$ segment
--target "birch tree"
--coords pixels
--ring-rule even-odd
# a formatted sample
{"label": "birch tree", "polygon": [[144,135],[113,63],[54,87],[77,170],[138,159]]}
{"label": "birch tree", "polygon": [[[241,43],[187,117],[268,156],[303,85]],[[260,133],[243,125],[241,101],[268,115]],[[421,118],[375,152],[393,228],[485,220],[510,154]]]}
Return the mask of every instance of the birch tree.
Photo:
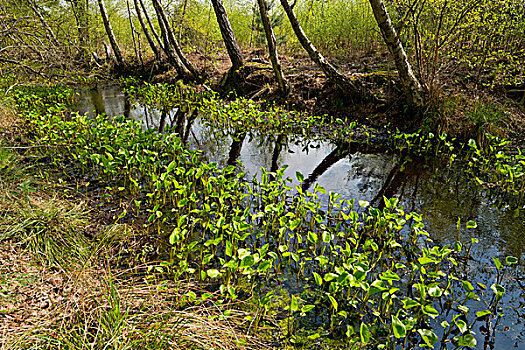
{"label": "birch tree", "polygon": [[400,78],[402,88],[409,102],[419,107],[424,105],[424,88],[415,76],[409,62],[405,51],[397,33],[392,23],[391,19],[383,1],[381,0],[369,0],[376,20],[380,29],[384,41],[389,51],[392,55]]}
{"label": "birch tree", "polygon": [[308,38],[301,26],[296,15],[287,0],[280,0],[294,31],[300,43],[310,57],[324,73],[328,79],[335,83],[340,89],[346,92],[350,92],[351,95],[357,95],[362,93],[362,89],[348,77],[337,70],[333,65],[329,63]]}
{"label": "birch tree", "polygon": [[183,76],[194,78],[198,78],[199,74],[197,70],[193,65],[187,58],[183,52],[178,41],[173,32],[163,8],[158,0],[153,0],[154,7],[157,13],[159,24],[160,24],[165,36],[165,46],[170,46],[176,51],[172,54],[176,55],[176,61],[180,62],[179,65],[181,64],[180,70],[181,70]]}
{"label": "birch tree", "polygon": [[107,13],[104,2],[103,0],[98,0],[98,4],[99,6],[100,12],[107,35],[117,63],[120,68],[124,68],[125,65],[121,51],[115,36],[110,22]]}
{"label": "birch tree", "polygon": [[150,47],[154,54],[157,61],[160,61],[161,57],[160,52],[148,28],[141,10],[138,0],[134,0],[135,11],[136,11],[139,22]]}

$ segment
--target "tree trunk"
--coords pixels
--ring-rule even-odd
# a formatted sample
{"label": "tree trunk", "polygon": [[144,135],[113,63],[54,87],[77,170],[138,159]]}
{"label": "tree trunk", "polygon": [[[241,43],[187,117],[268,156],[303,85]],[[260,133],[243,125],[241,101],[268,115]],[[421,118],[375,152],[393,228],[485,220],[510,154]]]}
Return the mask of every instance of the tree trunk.
{"label": "tree trunk", "polygon": [[144,33],[149,44],[149,45],[153,52],[157,61],[160,61],[161,56],[159,51],[151,34],[147,27],[147,26],[142,15],[142,12],[139,6],[138,0],[134,0],[135,9],[137,14],[138,19]]}
{"label": "tree trunk", "polygon": [[103,21],[105,29],[107,34],[114,54],[118,65],[120,68],[124,68],[125,65],[120,48],[116,40],[116,38],[112,29],[103,0],[98,0],[98,4]]}
{"label": "tree trunk", "polygon": [[167,57],[169,62],[176,70],[179,75],[184,78],[190,74],[170,44],[168,39],[167,32],[164,21],[162,19],[158,8],[154,1],[154,7],[157,14],[158,23],[160,28],[160,32],[162,39],[163,45],[163,49]]}
{"label": "tree trunk", "polygon": [[323,55],[319,52],[313,44],[308,38],[302,28],[291,6],[289,5],[288,0],[280,0],[281,3],[288,17],[294,31],[304,49],[306,50],[310,57],[319,67],[322,70],[329,80],[333,81],[340,89],[353,95],[363,94],[362,92],[355,83],[351,81],[348,77],[338,71],[334,66],[327,62]]}
{"label": "tree trunk", "polygon": [[381,31],[384,41],[393,57],[397,68],[403,90],[407,97],[408,101],[418,107],[424,106],[424,89],[413,73],[412,68],[407,58],[406,53],[396,32],[386,8],[382,0],[369,0],[376,20]]}
{"label": "tree trunk", "polygon": [[284,96],[289,93],[289,87],[283,73],[277,50],[277,44],[276,39],[271,26],[270,19],[268,13],[268,7],[267,0],[258,0],[261,17],[267,40],[270,58],[275,75],[278,81],[279,87]]}
{"label": "tree trunk", "polygon": [[157,12],[159,23],[163,23],[164,30],[169,44],[175,49],[175,52],[183,66],[190,74],[184,73],[188,76],[190,75],[194,78],[198,78],[199,74],[191,62],[187,59],[182,50],[176,38],[168,21],[164,11],[159,1],[160,0],[153,0],[153,3]]}
{"label": "tree trunk", "polygon": [[188,0],[184,0],[182,13],[181,16],[179,23],[179,27],[178,38],[180,41],[182,38],[182,30],[184,23],[185,18],[187,10],[188,2]]}
{"label": "tree trunk", "polygon": [[240,49],[237,42],[230,23],[224,6],[222,0],[211,0],[216,16],[225,45],[232,64],[230,71],[235,72],[239,70],[244,64],[244,60]]}
{"label": "tree trunk", "polygon": [[142,0],[138,0],[140,4],[143,11],[144,16],[146,19],[148,23],[150,28],[153,35],[157,41],[161,49],[164,50],[164,46],[162,41],[153,24],[145,6]]}
{"label": "tree trunk", "polygon": [[130,7],[129,0],[126,0],[126,2],[128,14],[130,26],[131,31],[132,35],[134,49],[137,61],[140,62],[142,67],[144,66],[141,56],[137,47],[136,30],[134,25]]}

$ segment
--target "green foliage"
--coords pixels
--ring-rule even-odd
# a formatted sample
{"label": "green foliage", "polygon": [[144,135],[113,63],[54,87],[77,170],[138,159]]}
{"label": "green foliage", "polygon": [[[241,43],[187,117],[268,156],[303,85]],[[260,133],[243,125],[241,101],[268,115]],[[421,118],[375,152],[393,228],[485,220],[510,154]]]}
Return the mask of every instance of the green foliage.
{"label": "green foliage", "polygon": [[56,198],[52,198],[44,200],[37,200],[14,205],[11,209],[9,216],[17,221],[10,224],[2,223],[0,227],[0,240],[5,241],[9,240],[17,242],[41,259],[46,264],[62,266],[66,266],[73,261],[80,263],[86,262],[88,242],[82,229],[87,226],[86,209],[81,205],[69,207]]}
{"label": "green foliage", "polygon": [[43,197],[38,194],[31,179],[24,175],[28,169],[22,166],[19,156],[15,155],[12,151],[2,148],[3,143],[0,142],[0,241],[17,243],[32,253],[46,265],[66,266],[73,262],[81,263],[85,262],[89,245],[83,229],[87,224],[86,209],[83,204],[75,205],[70,205],[56,197],[49,198]]}
{"label": "green foliage", "polygon": [[[284,168],[271,173],[261,168],[261,177],[248,180],[233,167],[219,168],[216,163],[204,163],[199,158],[199,152],[188,151],[176,135],[145,130],[136,122],[120,118],[71,116],[62,101],[68,102],[69,94],[58,89],[48,94],[28,91],[15,95],[34,136],[50,148],[39,151],[52,158],[56,167],[79,172],[102,183],[110,197],[136,204],[136,215],[124,210],[117,220],[129,216],[142,220],[145,227],[153,229],[170,244],[170,259],[162,266],[178,281],[192,280],[200,286],[199,292],[189,292],[179,300],[184,305],[205,304],[215,294],[215,301],[227,308],[233,302],[254,297],[257,317],[251,318],[252,326],[264,325],[266,313],[277,312],[286,320],[285,331],[291,341],[300,341],[299,335],[306,334],[306,338],[335,337],[354,344],[359,342],[373,347],[420,343],[432,348],[437,342],[451,341],[461,346],[474,346],[473,325],[479,317],[501,317],[495,312],[505,291],[503,284],[504,271],[517,262],[512,256],[504,262],[494,260],[498,273],[488,293],[483,285],[474,285],[462,276],[469,249],[463,249],[461,244],[439,246],[431,241],[419,214],[405,212],[396,199],[384,199],[384,209],[371,208],[366,202],[355,203],[315,185],[313,192],[306,192],[289,178],[284,178]],[[183,85],[174,88],[146,85],[141,88],[128,88],[129,92],[167,108],[182,98],[189,107],[206,109],[212,119],[228,128],[258,127],[309,130],[313,120],[277,109],[262,111],[250,101],[240,99],[227,104],[218,103],[213,95],[190,95]],[[273,289],[284,282],[300,285],[299,291],[291,289],[279,297]],[[470,302],[487,297],[483,312],[470,311]],[[440,146],[451,150],[452,144],[443,135],[436,138]],[[320,319],[318,327],[308,327],[308,318]],[[429,138],[414,136],[421,148]],[[305,177],[298,173],[297,179],[300,184]],[[426,151],[435,152],[431,142]],[[321,196],[329,197],[327,203],[322,203]],[[408,136],[400,142],[411,142]]]}
{"label": "green foliage", "polygon": [[439,76],[445,73],[458,72],[462,78],[472,78],[475,82],[490,86],[507,84],[518,85],[523,83],[524,76],[523,65],[525,57],[525,32],[522,24],[525,20],[525,10],[519,1],[497,1],[487,0],[465,1],[452,1],[438,0],[418,2],[412,7],[410,1],[396,0],[391,6],[393,16],[402,35],[405,45],[414,58],[416,70],[422,80],[433,91],[439,92]]}
{"label": "green foliage", "polygon": [[334,0],[329,2],[317,0],[306,0],[302,1],[298,1],[295,10],[300,22],[309,38],[313,41],[315,45],[324,51],[339,55],[354,51],[370,52],[382,45],[382,41],[381,37],[376,29],[377,25],[368,2],[362,0],[356,1]]}
{"label": "green foliage", "polygon": [[468,170],[475,181],[489,189],[497,191],[502,191],[514,197],[517,203],[523,202],[525,190],[525,156],[522,150],[516,148],[516,152],[511,152],[507,146],[511,143],[507,140],[487,135],[489,142],[484,148],[480,147],[472,138],[468,144],[469,149],[468,152]]}
{"label": "green foliage", "polygon": [[[313,136],[321,133],[325,136],[338,140],[349,139],[358,125],[354,122],[345,125],[342,119],[325,116],[313,116],[303,112],[288,111],[281,107],[274,105],[263,108],[252,100],[242,97],[226,103],[216,92],[197,92],[195,88],[178,83],[178,85],[144,83],[140,86],[133,85],[133,80],[126,82],[125,92],[133,99],[162,110],[170,110],[178,105],[183,111],[196,110],[205,115],[207,122],[220,128],[226,133],[241,134],[256,130],[269,134],[293,133]],[[321,124],[325,126],[322,130],[318,130]]]}

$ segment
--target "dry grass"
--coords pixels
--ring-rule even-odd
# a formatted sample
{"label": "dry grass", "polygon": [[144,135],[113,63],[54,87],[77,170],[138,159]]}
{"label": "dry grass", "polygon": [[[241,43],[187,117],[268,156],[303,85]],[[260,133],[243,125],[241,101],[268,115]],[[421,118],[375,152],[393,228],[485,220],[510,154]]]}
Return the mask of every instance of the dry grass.
{"label": "dry grass", "polygon": [[[222,316],[221,310],[213,304],[181,310],[177,302],[184,288],[180,286],[149,285],[142,281],[130,279],[120,280],[106,270],[84,269],[80,272],[51,271],[43,267],[36,266],[16,250],[0,249],[3,276],[2,285],[3,294],[9,293],[9,303],[2,298],[2,313],[0,327],[1,349],[203,349],[261,349],[267,346],[239,330],[238,325],[244,322],[244,313],[234,312],[228,317]],[[20,283],[11,283],[17,278]]]}
{"label": "dry grass", "polygon": [[[0,349],[216,349],[256,349],[267,348],[254,337],[244,334],[240,326],[247,322],[244,318],[245,313],[233,311],[228,317],[224,316],[220,308],[210,302],[204,305],[187,308],[181,307],[181,299],[190,286],[158,280],[151,282],[144,279],[145,274],[139,272],[140,278],[134,271],[111,268],[116,257],[106,253],[117,251],[114,247],[108,248],[115,241],[104,238],[91,246],[92,253],[81,265],[77,258],[70,261],[69,265],[47,265],[41,263],[41,258],[15,244],[4,244],[0,250]],[[108,235],[115,235],[115,229],[108,230]],[[123,226],[120,230],[129,230]]]}
{"label": "dry grass", "polygon": [[0,135],[8,132],[11,130],[20,123],[20,120],[13,110],[7,107],[0,105]]}
{"label": "dry grass", "polygon": [[104,215],[88,210],[86,204],[63,196],[58,188],[32,179],[30,167],[38,166],[31,163],[30,153],[21,155],[7,143],[18,130],[20,121],[10,108],[0,107],[0,349],[258,349],[267,348],[254,337],[245,334],[246,324],[245,313],[231,310],[228,317],[211,301],[198,306],[186,307],[181,304],[182,296],[190,289],[189,285],[166,282],[166,277],[161,274],[153,279],[148,278],[147,267],[129,269],[126,263],[139,261],[132,257],[139,255],[143,249],[140,232],[127,225],[102,225]]}

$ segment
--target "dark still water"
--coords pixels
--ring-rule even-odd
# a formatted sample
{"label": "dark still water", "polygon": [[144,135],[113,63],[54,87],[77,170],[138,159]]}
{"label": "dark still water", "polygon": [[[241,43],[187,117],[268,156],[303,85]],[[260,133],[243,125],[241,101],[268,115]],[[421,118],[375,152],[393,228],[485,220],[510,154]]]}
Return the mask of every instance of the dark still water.
{"label": "dark still water", "polygon": [[[472,246],[473,265],[468,277],[491,286],[495,272],[488,257],[496,256],[502,260],[509,255],[519,257],[521,262],[525,261],[525,217],[523,207],[525,203],[521,203],[522,210],[506,207],[490,196],[483,189],[476,186],[459,170],[421,161],[408,162],[389,154],[368,149],[364,146],[337,145],[318,137],[310,139],[295,135],[262,135],[256,132],[245,135],[230,135],[206,122],[205,116],[187,114],[180,125],[181,114],[175,109],[166,115],[163,124],[175,127],[189,148],[201,150],[206,160],[216,162],[220,165],[236,164],[249,178],[260,175],[261,166],[271,171],[287,165],[285,173],[297,183],[295,176],[297,171],[305,176],[304,189],[313,188],[315,183],[346,198],[368,201],[375,206],[382,205],[382,197],[397,197],[406,211],[415,211],[421,214],[427,230],[437,244],[448,244],[459,238],[466,243],[475,238],[480,242]],[[98,89],[84,89],[79,92],[78,111],[83,114],[104,113],[111,115],[122,115],[142,121],[144,128],[159,128],[163,114],[157,110],[140,104],[131,104],[122,93],[119,87],[110,86]],[[516,284],[508,288],[502,305],[514,306],[515,310],[507,310],[504,318],[497,327],[497,334],[494,345],[488,347],[481,332],[477,331],[478,348],[511,349],[525,349],[524,303],[525,291]],[[476,229],[457,229],[458,219],[462,223],[472,220],[477,223]],[[525,284],[522,265],[514,278]]]}

